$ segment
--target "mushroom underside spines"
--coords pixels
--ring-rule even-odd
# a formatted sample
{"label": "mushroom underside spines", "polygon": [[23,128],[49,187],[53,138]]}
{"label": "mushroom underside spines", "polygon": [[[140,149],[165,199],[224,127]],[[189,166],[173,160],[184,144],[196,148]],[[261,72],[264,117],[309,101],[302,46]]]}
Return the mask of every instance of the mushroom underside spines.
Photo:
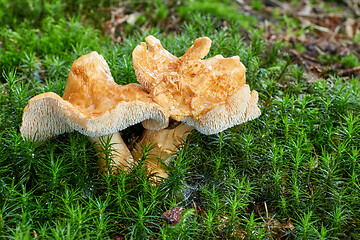
{"label": "mushroom underside spines", "polygon": [[209,135],[212,134],[216,134],[236,125],[242,124],[243,123],[254,119],[261,115],[261,112],[257,105],[258,97],[258,93],[254,90],[250,92],[249,86],[245,83],[242,88],[236,93],[228,99],[226,103],[219,106],[211,110],[204,115],[198,120],[188,116],[181,121],[193,127],[198,131],[203,134]]}
{"label": "mushroom underside spines", "polygon": [[63,133],[75,130],[87,136],[94,137],[99,137],[123,130],[130,126],[134,125],[148,119],[152,120],[151,128],[158,130],[164,128],[168,125],[168,116],[163,111],[156,107],[140,101],[135,102],[124,102],[120,103],[115,107],[96,116],[91,116],[91,112],[80,108],[62,99],[54,93],[46,93],[42,96],[37,96],[36,99],[30,100],[27,108],[24,112],[23,119],[23,123],[21,129],[22,137],[36,141],[43,141],[47,139]]}
{"label": "mushroom underside spines", "polygon": [[23,139],[27,139],[31,141],[38,142],[42,142],[50,138],[63,133],[74,131],[64,120],[61,114],[58,114],[62,111],[58,107],[58,99],[49,97],[45,97],[43,98],[38,98],[34,101],[29,100],[29,105],[25,108],[22,119],[22,125],[20,129],[21,134]]}

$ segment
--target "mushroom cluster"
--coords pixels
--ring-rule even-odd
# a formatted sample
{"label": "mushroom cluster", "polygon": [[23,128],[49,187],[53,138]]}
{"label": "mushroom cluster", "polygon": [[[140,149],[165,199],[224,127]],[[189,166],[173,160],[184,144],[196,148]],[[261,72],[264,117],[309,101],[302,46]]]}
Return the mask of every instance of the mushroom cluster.
{"label": "mushroom cluster", "polygon": [[[149,171],[158,177],[163,178],[167,177],[163,162],[175,153],[180,145],[194,128],[204,134],[215,134],[235,125],[240,124],[258,117],[261,113],[257,106],[258,96],[257,91],[251,91],[246,83],[245,68],[238,57],[225,58],[220,55],[202,60],[208,54],[212,41],[206,37],[198,38],[182,57],[174,56],[163,48],[159,40],[152,36],[147,36],[146,42],[136,47],[133,52],[133,64],[139,85],[134,83],[123,86],[115,83],[111,75],[109,67],[103,57],[95,52],[82,56],[74,62],[70,70],[63,97],[51,92],[41,94],[30,99],[24,110],[22,126],[20,130],[23,138],[40,142],[52,137],[66,132],[77,131],[87,136],[94,142],[100,143],[102,137],[111,137],[111,148],[116,152],[109,167],[105,164],[104,160],[100,160],[100,171],[109,171],[115,173],[120,170],[130,168],[136,159],[141,158],[142,148],[148,144],[153,144],[147,166]],[[143,123],[144,132],[131,153],[121,136],[120,131],[138,123]],[[95,144],[96,148],[101,148],[101,144]]]}

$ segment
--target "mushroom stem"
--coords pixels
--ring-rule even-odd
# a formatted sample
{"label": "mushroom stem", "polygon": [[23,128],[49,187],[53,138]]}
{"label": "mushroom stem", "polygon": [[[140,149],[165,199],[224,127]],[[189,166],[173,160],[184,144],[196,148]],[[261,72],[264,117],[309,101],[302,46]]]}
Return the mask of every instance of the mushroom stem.
{"label": "mushroom stem", "polygon": [[140,159],[143,152],[143,147],[150,144],[153,146],[149,152],[149,156],[147,164],[147,168],[149,169],[150,173],[156,175],[155,180],[159,178],[165,178],[168,176],[166,172],[166,167],[162,163],[168,159],[178,150],[180,145],[183,143],[194,128],[184,123],[180,123],[179,125],[172,129],[152,130],[145,129],[142,136],[137,144],[135,148],[132,152],[135,159]]}
{"label": "mushroom stem", "polygon": [[[111,173],[115,174],[119,172],[119,170],[125,170],[129,168],[133,164],[134,160],[129,150],[123,140],[121,136],[120,132],[114,132],[116,133],[98,137],[89,137],[90,140],[95,143],[95,149],[100,152],[99,157],[100,159],[98,164],[99,166],[99,172],[108,172],[109,168]],[[106,159],[107,157],[105,152],[110,150],[111,163],[107,164]],[[107,143],[107,138],[111,138],[108,144]],[[104,147],[104,141],[107,144]]]}

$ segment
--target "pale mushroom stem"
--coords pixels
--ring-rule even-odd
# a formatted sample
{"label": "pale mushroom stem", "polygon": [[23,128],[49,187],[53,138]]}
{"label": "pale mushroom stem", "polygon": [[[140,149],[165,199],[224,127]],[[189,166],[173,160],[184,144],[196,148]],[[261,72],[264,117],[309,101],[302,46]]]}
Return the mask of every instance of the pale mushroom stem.
{"label": "pale mushroom stem", "polygon": [[162,163],[171,157],[178,150],[180,145],[183,143],[194,128],[184,123],[181,123],[176,127],[172,129],[152,130],[145,129],[142,136],[137,144],[135,148],[132,152],[135,159],[140,159],[143,153],[143,147],[151,144],[152,147],[148,154],[147,165],[148,170],[149,168],[150,173],[155,175],[154,179],[155,181],[161,178],[165,178],[168,176],[166,172],[166,167]]}
{"label": "pale mushroom stem", "polygon": [[[107,172],[109,171],[108,167],[109,167],[111,173],[115,174],[119,172],[119,170],[125,170],[129,168],[133,164],[134,160],[128,148],[124,142],[119,131],[112,134],[99,137],[89,137],[90,140],[95,143],[94,145],[96,150],[102,152],[98,155],[100,159],[98,164],[100,172]],[[111,161],[109,166],[106,166],[106,155],[104,152],[104,146],[103,142],[107,142],[107,138],[111,138],[108,147],[111,152],[110,157],[111,155]]]}

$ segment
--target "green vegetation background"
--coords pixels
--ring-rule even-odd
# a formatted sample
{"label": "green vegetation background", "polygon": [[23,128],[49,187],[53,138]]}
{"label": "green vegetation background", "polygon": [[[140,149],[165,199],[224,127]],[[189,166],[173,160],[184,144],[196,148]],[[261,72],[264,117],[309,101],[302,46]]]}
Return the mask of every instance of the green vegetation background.
{"label": "green vegetation background", "polygon": [[[144,8],[142,22],[126,26],[122,43],[114,43],[99,30],[108,17],[108,13],[99,9],[119,5],[116,1],[0,0],[0,115],[0,239],[108,239],[115,235],[131,239],[360,239],[360,182],[359,79],[343,80],[336,75],[310,83],[303,75],[304,68],[291,64],[291,59],[284,53],[282,41],[270,45],[262,40],[262,30],[257,27],[257,19],[242,14],[232,1],[182,1],[126,2],[127,6],[133,10],[140,5]],[[78,133],[65,134],[38,146],[21,138],[19,131],[23,109],[30,98],[40,93],[52,91],[62,95],[71,64],[76,58],[95,50],[106,58],[116,83],[123,84],[137,81],[132,66],[131,51],[150,33],[162,41],[164,47],[177,56],[182,55],[197,37],[208,36],[214,41],[209,56],[220,54],[226,57],[239,55],[247,70],[247,83],[259,93],[259,105],[263,114],[257,119],[215,135],[206,136],[195,132],[189,137],[177,159],[169,168],[169,178],[158,185],[153,185],[144,166],[146,154],[131,173],[101,177],[97,171],[97,155],[87,138]],[[181,224],[171,225],[162,218],[163,212],[178,206],[184,207]],[[165,19],[174,13],[179,20],[179,31],[164,31]],[[257,1],[252,1],[255,7],[260,7]],[[146,20],[149,27],[141,28]],[[112,155],[105,151],[108,158]]]}

